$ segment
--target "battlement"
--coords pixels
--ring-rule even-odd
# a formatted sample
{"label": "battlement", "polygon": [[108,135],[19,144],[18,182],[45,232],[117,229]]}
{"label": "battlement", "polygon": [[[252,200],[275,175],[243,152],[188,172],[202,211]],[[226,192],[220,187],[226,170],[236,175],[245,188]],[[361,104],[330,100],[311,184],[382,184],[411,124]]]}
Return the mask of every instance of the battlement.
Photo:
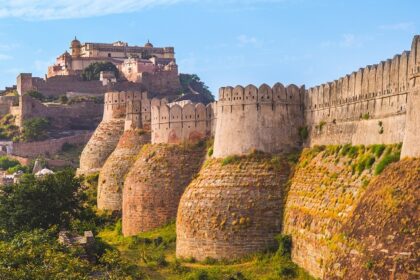
{"label": "battlement", "polygon": [[153,98],[152,102],[151,113],[152,143],[171,143],[194,142],[202,139],[207,136],[211,135],[214,118],[213,105],[210,104],[206,106],[201,103],[181,102],[183,103],[167,103]]}
{"label": "battlement", "polygon": [[[121,118],[125,118],[128,112],[131,116],[134,113],[141,113],[142,106],[143,102],[146,109],[145,114],[146,113],[150,113],[150,101],[147,97],[147,92],[129,91],[122,91],[120,92],[109,92],[105,93],[104,98],[104,110],[103,121],[108,120]],[[130,104],[130,106],[127,105]]]}
{"label": "battlement", "polygon": [[230,87],[224,87],[219,90],[219,100],[216,105],[217,109],[217,115],[214,150],[214,157],[221,157],[234,154],[246,154],[253,150],[258,150],[266,152],[282,152],[291,150],[300,146],[299,129],[303,124],[303,102],[304,86],[300,87],[293,85],[285,87],[280,83],[276,83],[273,87],[263,84],[258,88],[254,85]]}
{"label": "battlement", "polygon": [[253,85],[249,85],[244,88],[244,87],[238,85],[234,88],[229,86],[227,87],[223,87],[219,89],[219,102],[224,105],[252,104],[263,103],[273,103],[296,104],[300,104],[302,101],[304,91],[302,86],[300,89],[298,86],[292,84],[285,87],[280,83],[276,83],[272,88],[266,84],[262,84],[259,88]]}
{"label": "battlement", "polygon": [[339,79],[310,88],[304,93],[305,115],[305,121],[310,130],[309,144],[342,144],[346,143],[361,144],[368,144],[383,143],[387,144],[403,142],[406,122],[406,112],[409,105],[409,96],[418,83],[418,79],[420,68],[420,41],[419,36],[414,36],[411,51],[405,51],[393,57],[374,65],[369,65]]}

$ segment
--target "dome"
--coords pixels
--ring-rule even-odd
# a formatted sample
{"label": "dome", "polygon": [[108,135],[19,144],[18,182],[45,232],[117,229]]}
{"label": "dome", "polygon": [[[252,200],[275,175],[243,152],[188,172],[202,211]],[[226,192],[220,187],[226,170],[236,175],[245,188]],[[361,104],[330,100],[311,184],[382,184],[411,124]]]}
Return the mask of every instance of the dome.
{"label": "dome", "polygon": [[145,47],[148,47],[153,48],[153,45],[154,44],[150,43],[149,39],[148,41],[145,45]]}
{"label": "dome", "polygon": [[76,48],[81,46],[81,44],[79,40],[77,40],[76,36],[73,41],[72,39],[71,46],[71,48]]}

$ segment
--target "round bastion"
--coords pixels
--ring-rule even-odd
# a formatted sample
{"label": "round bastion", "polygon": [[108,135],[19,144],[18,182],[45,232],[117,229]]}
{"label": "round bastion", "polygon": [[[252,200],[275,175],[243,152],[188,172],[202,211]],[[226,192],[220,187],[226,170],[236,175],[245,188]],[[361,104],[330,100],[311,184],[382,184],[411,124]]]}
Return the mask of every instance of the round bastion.
{"label": "round bastion", "polygon": [[271,248],[276,246],[275,236],[280,233],[281,228],[283,192],[290,170],[289,165],[281,157],[264,154],[256,153],[246,156],[221,159],[208,159],[205,163],[197,178],[189,185],[181,199],[177,216],[177,235],[176,256],[186,258],[192,257],[198,260],[202,260],[208,257],[219,259],[233,259]]}
{"label": "round bastion", "polygon": [[123,195],[122,216],[123,236],[130,236],[162,226],[175,219],[180,198],[185,189],[199,170],[205,155],[205,146],[202,142],[194,144],[147,144],[142,147],[136,161],[130,170],[126,177],[122,193]]}
{"label": "round bastion", "polygon": [[98,190],[97,205],[99,210],[121,211],[122,207],[122,190],[125,177],[131,167],[134,163],[137,155],[144,144],[150,143],[150,133],[138,128],[134,129],[126,130],[122,135],[115,149],[105,162],[100,172],[98,182]]}

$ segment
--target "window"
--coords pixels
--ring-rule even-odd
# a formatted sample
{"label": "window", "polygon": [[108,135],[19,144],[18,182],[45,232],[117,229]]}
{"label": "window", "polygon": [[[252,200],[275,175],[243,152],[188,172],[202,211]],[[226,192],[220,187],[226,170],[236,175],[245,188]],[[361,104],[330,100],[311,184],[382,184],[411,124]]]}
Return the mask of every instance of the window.
{"label": "window", "polygon": [[111,53],[108,53],[108,57],[111,57]]}

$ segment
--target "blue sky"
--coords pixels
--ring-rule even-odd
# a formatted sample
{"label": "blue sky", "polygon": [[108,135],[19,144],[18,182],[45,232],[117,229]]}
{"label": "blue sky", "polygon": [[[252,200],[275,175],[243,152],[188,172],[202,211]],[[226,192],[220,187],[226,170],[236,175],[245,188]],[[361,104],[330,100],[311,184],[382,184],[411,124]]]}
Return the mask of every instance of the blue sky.
{"label": "blue sky", "polygon": [[378,62],[410,48],[412,37],[420,32],[420,0],[350,0],[346,1],[334,0],[133,0],[55,0],[0,0],[0,89],[13,84],[19,72],[32,72],[38,76],[43,76],[56,57],[67,49],[75,34],[83,42],[112,42],[120,40],[133,44],[142,45],[149,39],[156,46],[174,46],[180,73],[197,73],[215,94],[220,86],[254,83],[258,85],[265,82],[272,85],[276,82],[304,84],[308,87],[332,80],[356,70],[361,67]]}

